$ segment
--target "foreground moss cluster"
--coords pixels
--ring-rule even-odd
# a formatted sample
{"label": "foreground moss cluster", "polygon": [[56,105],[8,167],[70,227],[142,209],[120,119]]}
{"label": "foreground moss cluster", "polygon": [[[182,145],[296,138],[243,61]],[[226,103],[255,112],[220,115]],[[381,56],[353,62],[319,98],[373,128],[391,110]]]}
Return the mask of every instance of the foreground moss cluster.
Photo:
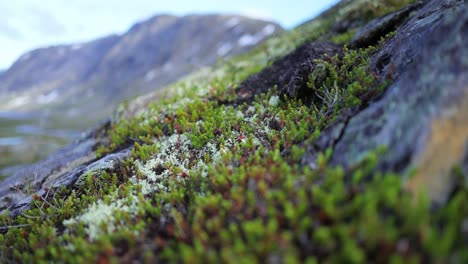
{"label": "foreground moss cluster", "polygon": [[[122,165],[120,170],[83,175],[75,189],[47,189],[45,196],[34,196],[33,207],[15,218],[8,217],[8,212],[1,216],[0,255],[2,262],[68,262],[77,263],[100,262],[129,262],[133,260],[150,263],[157,261],[178,262],[289,262],[330,262],[361,263],[370,261],[399,263],[444,262],[468,262],[466,248],[468,233],[468,186],[461,180],[456,191],[444,207],[433,208],[424,194],[416,199],[403,190],[403,178],[398,174],[377,172],[376,165],[385,146],[367,154],[357,166],[348,169],[328,164],[333,148],[318,153],[315,164],[302,165],[301,161],[307,147],[319,137],[322,131],[346,109],[360,107],[383,89],[384,83],[369,72],[369,58],[378,48],[373,46],[363,50],[348,50],[345,46],[341,57],[332,55],[314,62],[318,66],[310,75],[308,84],[313,100],[309,105],[298,99],[280,97],[273,87],[268,93],[257,96],[253,102],[236,104],[236,95],[233,88],[239,81],[269,65],[271,61],[305,41],[328,40],[334,37],[310,29],[320,28],[325,33],[333,24],[329,16],[324,16],[294,31],[267,42],[249,55],[236,58],[206,78],[197,77],[174,85],[167,96],[152,104],[143,112],[130,118],[123,114],[121,119],[113,124],[109,132],[110,144],[99,149],[100,156],[130,146],[133,154]],[[383,1],[390,11],[400,7],[391,1]],[[315,79],[324,79],[322,83],[315,83]]]}
{"label": "foreground moss cluster", "polygon": [[[188,142],[192,132],[191,126],[168,133],[179,139],[169,148],[185,148],[187,163],[181,164],[165,163],[152,167],[155,174],[161,176],[150,181],[150,175],[143,173],[145,166],[153,160],[154,153],[165,149],[154,136],[154,144],[135,143],[133,156],[125,166],[129,171],[116,174],[89,175],[81,188],[70,192],[66,190],[52,190],[44,197],[35,197],[34,208],[15,219],[2,218],[4,225],[12,227],[0,237],[2,244],[10,246],[2,248],[3,258],[21,261],[45,261],[88,262],[102,260],[124,260],[137,259],[148,262],[158,260],[195,262],[257,262],[281,260],[291,262],[349,262],[360,263],[370,260],[419,263],[430,260],[459,259],[463,264],[468,258],[465,249],[468,188],[462,184],[459,190],[444,208],[433,210],[424,197],[417,201],[402,189],[402,184],[400,175],[374,173],[374,167],[383,148],[368,154],[359,166],[346,171],[340,167],[331,167],[326,164],[333,150],[318,155],[315,170],[297,165],[304,150],[296,143],[314,139],[317,135],[309,133],[319,121],[312,118],[314,112],[297,101],[278,102],[275,95],[269,94],[261,97],[251,106],[244,105],[237,108],[217,106],[212,102],[195,101],[185,107],[187,116],[191,116],[191,107],[200,114],[195,120],[210,123],[204,126],[213,136],[195,146]],[[190,159],[202,153],[206,167],[196,166],[200,158]],[[271,127],[266,131],[258,131],[258,127]],[[213,144],[212,151],[205,149],[207,144]],[[222,147],[232,141],[228,149]],[[93,206],[98,209],[92,216]]]}

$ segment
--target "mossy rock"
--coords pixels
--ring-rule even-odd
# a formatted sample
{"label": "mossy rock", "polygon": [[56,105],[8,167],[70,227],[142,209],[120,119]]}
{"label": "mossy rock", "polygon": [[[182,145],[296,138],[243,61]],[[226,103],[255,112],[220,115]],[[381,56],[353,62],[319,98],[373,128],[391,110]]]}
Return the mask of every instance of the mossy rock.
{"label": "mossy rock", "polygon": [[[372,1],[378,8],[369,13],[368,0],[342,2],[312,21],[266,42],[253,51],[212,69],[206,69],[167,88],[166,93],[157,92],[123,104],[109,124],[83,141],[99,142],[72,161],[91,153],[92,160],[80,163],[81,169],[73,181],[54,186],[45,186],[48,175],[32,189],[29,204],[14,214],[6,209],[1,217],[0,242],[3,262],[167,262],[232,262],[385,263],[468,262],[467,245],[468,194],[467,173],[466,131],[467,57],[463,41],[466,35],[466,6],[461,2],[427,1],[412,8],[384,30],[370,30],[376,35],[360,49],[350,49],[345,41],[368,22],[405,7],[407,1]],[[439,182],[440,189],[423,192],[424,187],[430,187]],[[412,110],[411,115],[399,114],[405,109]],[[443,158],[436,156],[440,152],[447,153]]]}

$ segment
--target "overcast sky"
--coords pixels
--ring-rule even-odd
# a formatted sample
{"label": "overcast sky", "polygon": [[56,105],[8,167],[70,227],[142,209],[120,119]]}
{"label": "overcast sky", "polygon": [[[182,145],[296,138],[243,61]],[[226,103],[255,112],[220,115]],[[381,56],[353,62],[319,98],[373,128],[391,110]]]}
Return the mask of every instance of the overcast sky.
{"label": "overcast sky", "polygon": [[135,23],[157,14],[166,13],[180,15],[195,13],[223,13],[240,14],[272,20],[279,23],[286,28],[290,28],[316,15],[339,0],[237,0],[233,1],[203,0],[196,1],[190,0],[84,0],[0,0],[0,69],[8,68],[20,55],[32,49],[44,46],[67,43],[82,42],[114,33],[123,33]]}

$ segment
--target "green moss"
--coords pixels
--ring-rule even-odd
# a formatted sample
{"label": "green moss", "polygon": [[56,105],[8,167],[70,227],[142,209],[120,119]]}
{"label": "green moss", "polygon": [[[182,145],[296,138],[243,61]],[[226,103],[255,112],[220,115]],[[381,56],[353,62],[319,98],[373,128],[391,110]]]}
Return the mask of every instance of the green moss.
{"label": "green moss", "polygon": [[336,44],[341,44],[343,45],[348,44],[353,37],[356,32],[356,30],[352,29],[343,33],[335,35],[331,37],[330,36],[330,41]]}
{"label": "green moss", "polygon": [[343,108],[360,106],[365,102],[382,92],[389,82],[381,81],[375,74],[370,71],[370,56],[378,50],[378,47],[369,47],[365,49],[351,50],[344,46],[342,56],[337,55],[314,61],[316,67],[309,77],[308,86],[312,91],[316,98],[312,103],[313,108],[321,115],[329,116],[332,112],[336,116]]}
{"label": "green moss", "polygon": [[[60,190],[45,197],[36,197],[35,207],[14,220],[3,215],[2,221],[12,227],[0,237],[1,242],[15,249],[3,248],[3,256],[8,259],[26,261],[50,260],[70,262],[90,262],[121,257],[137,258],[143,257],[163,261],[186,261],[197,259],[203,262],[213,262],[238,260],[260,262],[269,259],[303,262],[307,259],[323,262],[365,262],[373,260],[410,259],[419,262],[429,259],[445,260],[449,257],[466,260],[462,227],[468,212],[465,201],[468,197],[468,188],[462,187],[445,207],[435,211],[430,209],[427,198],[413,203],[411,196],[402,189],[401,176],[372,172],[382,149],[370,154],[356,167],[350,170],[326,165],[332,153],[331,149],[318,156],[316,170],[300,169],[296,164],[302,152],[295,143],[310,139],[314,134],[301,134],[300,130],[310,131],[319,121],[312,119],[313,113],[299,101],[292,100],[270,104],[275,94],[267,94],[259,97],[252,106],[227,107],[196,99],[184,107],[187,119],[179,125],[187,129],[174,129],[173,135],[196,133],[192,124],[204,122],[204,134],[212,128],[223,128],[197,147],[193,145],[194,151],[202,151],[207,144],[214,144],[221,150],[223,143],[234,142],[226,149],[210,155],[221,155],[217,162],[207,163],[207,174],[201,178],[201,167],[191,166],[186,176],[175,173],[163,183],[167,188],[142,195],[140,182],[126,182],[111,174],[90,175],[80,191]],[[99,223],[96,227],[102,230],[92,237],[87,230],[90,224],[77,217],[75,223],[63,226],[64,220],[89,213],[98,200],[110,206],[118,201],[126,207],[113,207],[112,230],[108,221]],[[146,154],[147,149],[136,142],[134,160]],[[274,120],[277,130],[258,131]],[[167,170],[175,172],[179,165],[168,163]],[[151,156],[161,151],[160,147],[155,148]],[[189,109],[195,110],[199,113],[193,117]],[[147,175],[141,174],[136,178],[144,179]],[[205,161],[213,161],[212,157],[206,156]],[[131,159],[126,166],[134,167]],[[308,124],[301,129],[297,124]],[[27,225],[18,228],[12,226]]]}
{"label": "green moss", "polygon": [[378,17],[380,17],[390,13],[398,10],[408,5],[417,2],[414,0],[382,0],[378,1],[366,0],[357,0],[348,6],[344,8],[341,11],[343,15],[344,19],[353,20],[363,20],[366,22]]}
{"label": "green moss", "polygon": [[468,256],[465,252],[468,187],[461,181],[456,192],[445,206],[434,209],[423,195],[419,201],[403,190],[401,175],[377,172],[375,167],[384,148],[368,153],[362,161],[351,169],[328,165],[334,149],[318,154],[314,170],[299,165],[307,148],[343,109],[360,106],[382,89],[378,79],[369,72],[369,58],[376,48],[361,50],[344,50],[343,56],[331,56],[319,61],[309,80],[310,92],[316,95],[312,108],[299,100],[279,97],[275,89],[258,96],[252,104],[229,105],[235,99],[234,86],[249,75],[260,70],[304,41],[321,38],[320,32],[333,24],[333,20],[322,18],[264,44],[250,54],[236,58],[207,77],[192,78],[174,85],[166,97],[151,104],[144,111],[133,117],[122,114],[109,131],[110,145],[98,149],[101,155],[126,147],[132,147],[132,156],[123,163],[121,171],[98,171],[87,175],[76,189],[51,189],[41,197],[35,196],[32,208],[16,218],[9,217],[8,212],[0,217],[0,255],[2,262],[58,262],[85,263],[114,261],[179,262],[305,262],[309,263],[328,262],[362,263],[367,262],[468,262]]}

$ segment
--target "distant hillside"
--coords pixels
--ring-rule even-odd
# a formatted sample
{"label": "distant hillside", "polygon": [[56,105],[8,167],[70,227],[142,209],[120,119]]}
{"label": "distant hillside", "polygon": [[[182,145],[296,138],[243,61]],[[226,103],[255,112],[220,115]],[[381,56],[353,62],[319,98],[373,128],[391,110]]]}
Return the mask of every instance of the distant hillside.
{"label": "distant hillside", "polygon": [[146,92],[171,83],[195,69],[213,64],[220,58],[227,58],[245,51],[262,41],[269,36],[283,31],[279,25],[269,22],[238,16],[212,15],[193,15],[181,17],[166,15],[160,15],[136,24],[123,35],[114,35],[80,44],[55,46],[34,50],[23,55],[4,73],[0,75],[0,110],[11,111],[49,110],[53,112],[60,110],[61,114],[76,116],[92,113],[89,124],[107,115],[117,102],[125,98]]}
{"label": "distant hillside", "polygon": [[[175,81],[194,70],[215,64],[219,60],[223,60],[250,49],[271,35],[278,34],[284,30],[276,23],[232,15],[193,15],[181,17],[166,15],[158,15],[135,25],[122,35],[112,35],[85,43],[41,48],[24,54],[8,69],[0,73],[0,152],[2,156],[0,163],[0,176],[14,173],[18,165],[31,163],[41,159],[68,142],[82,131],[88,129],[99,121],[108,117],[115,108],[117,103],[127,98],[152,91]],[[20,111],[20,116],[28,117],[16,120]]]}

